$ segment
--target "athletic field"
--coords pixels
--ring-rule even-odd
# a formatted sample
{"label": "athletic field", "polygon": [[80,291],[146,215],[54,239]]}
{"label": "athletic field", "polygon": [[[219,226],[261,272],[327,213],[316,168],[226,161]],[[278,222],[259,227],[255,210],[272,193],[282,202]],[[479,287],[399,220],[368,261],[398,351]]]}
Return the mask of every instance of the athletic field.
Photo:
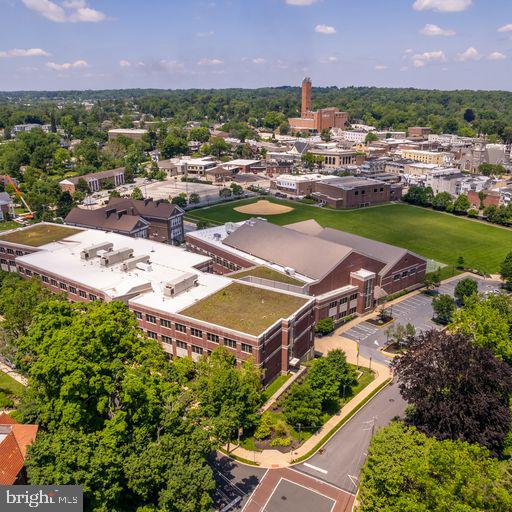
{"label": "athletic field", "polygon": [[[450,265],[456,265],[459,255],[465,258],[465,266],[489,274],[499,272],[500,263],[512,248],[512,230],[491,225],[404,204],[392,204],[357,210],[342,211],[307,205],[299,202],[270,199],[272,202],[294,208],[291,212],[268,216],[268,221],[281,225],[310,219],[314,219],[323,226],[347,231],[363,236],[409,249],[425,257]],[[214,224],[221,224],[228,221],[242,221],[252,216],[233,210],[245,204],[254,203],[258,199],[252,199],[226,203],[187,212],[187,218],[191,220],[204,220]]]}

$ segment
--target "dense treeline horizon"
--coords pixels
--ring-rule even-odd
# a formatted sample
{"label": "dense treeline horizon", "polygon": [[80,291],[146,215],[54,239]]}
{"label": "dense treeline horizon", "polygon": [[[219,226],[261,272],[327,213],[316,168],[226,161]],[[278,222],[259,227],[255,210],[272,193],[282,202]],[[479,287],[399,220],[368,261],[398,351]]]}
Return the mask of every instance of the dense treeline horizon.
{"label": "dense treeline horizon", "polygon": [[[52,109],[57,102],[67,102],[67,108],[81,109],[82,105],[71,102],[96,101],[95,109],[100,108],[104,113],[113,111],[120,114],[135,110],[159,118],[174,118],[181,121],[206,120],[211,122],[244,121],[258,127],[268,111],[280,112],[287,116],[298,115],[300,108],[300,87],[283,86],[254,89],[233,88],[225,89],[127,89],[71,91],[32,91],[0,92],[0,128],[12,124],[11,115],[16,111],[20,120],[20,110],[27,113],[25,122],[38,120],[49,122]],[[340,88],[334,87],[313,87],[313,109],[332,106],[348,112],[352,121],[358,120],[382,129],[403,130],[410,126],[419,125],[431,126],[436,133],[444,132],[465,134],[478,133],[497,136],[505,140],[512,140],[512,92],[459,90],[450,91],[404,88],[354,87]]]}

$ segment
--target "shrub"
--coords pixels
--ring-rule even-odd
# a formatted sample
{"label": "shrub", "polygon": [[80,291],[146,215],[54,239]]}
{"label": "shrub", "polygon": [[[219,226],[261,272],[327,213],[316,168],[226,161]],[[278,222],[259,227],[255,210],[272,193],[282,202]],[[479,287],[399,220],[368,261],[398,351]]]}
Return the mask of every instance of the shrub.
{"label": "shrub", "polygon": [[467,213],[469,218],[477,218],[478,216],[478,210],[474,209],[470,209]]}
{"label": "shrub", "polygon": [[334,329],[334,322],[332,318],[331,317],[327,317],[323,319],[322,319],[317,322],[316,328],[316,332],[323,335],[328,334],[330,334]]}
{"label": "shrub", "polygon": [[290,446],[291,442],[291,440],[289,437],[281,438],[278,438],[280,437],[274,439],[270,442],[270,446],[274,447],[278,446],[285,447]]}
{"label": "shrub", "polygon": [[286,423],[282,420],[278,420],[275,425],[274,428],[274,435],[278,437],[283,437],[288,435],[288,429]]}
{"label": "shrub", "polygon": [[254,434],[254,438],[258,440],[264,439],[270,436],[271,432],[272,423],[270,415],[267,411],[261,415],[259,424]]}

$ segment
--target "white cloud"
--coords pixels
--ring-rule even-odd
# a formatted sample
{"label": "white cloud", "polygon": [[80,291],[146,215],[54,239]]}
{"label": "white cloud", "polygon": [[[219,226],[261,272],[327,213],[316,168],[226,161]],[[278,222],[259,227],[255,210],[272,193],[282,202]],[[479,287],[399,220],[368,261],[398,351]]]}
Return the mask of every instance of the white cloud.
{"label": "white cloud", "polygon": [[62,23],[67,22],[99,22],[106,19],[106,15],[102,12],[92,8],[88,7],[85,0],[69,0],[65,1],[60,5],[49,0],[22,0],[23,4],[28,8],[36,12],[50,21]]}
{"label": "white cloud", "polygon": [[426,52],[419,54],[415,54],[411,57],[413,66],[417,68],[421,68],[432,62],[446,62],[446,57],[443,51],[436,51]]}
{"label": "white cloud", "polygon": [[458,54],[456,58],[456,60],[457,60],[462,62],[472,60],[478,60],[482,57],[481,56],[477,50],[473,47],[469,47],[468,49],[463,52]]}
{"label": "white cloud", "polygon": [[309,6],[313,4],[318,2],[320,0],[285,0],[285,3],[289,5],[298,6]]}
{"label": "white cloud", "polygon": [[498,27],[498,32],[508,32],[512,31],[512,23],[504,25],[499,28]]}
{"label": "white cloud", "polygon": [[207,37],[211,37],[215,34],[213,30],[209,31],[203,32],[198,32],[196,33],[196,37],[199,37],[203,38]]}
{"label": "white cloud", "polygon": [[82,68],[86,68],[88,67],[88,63],[84,60],[78,60],[71,63],[64,63],[60,64],[52,62],[45,63],[47,67],[53,70],[60,71],[74,69]]}
{"label": "white cloud", "polygon": [[321,59],[320,62],[324,64],[329,64],[336,63],[338,60],[339,59],[335,56],[328,56],[328,57]]}
{"label": "white cloud", "polygon": [[45,57],[49,57],[51,53],[49,53],[44,50],[39,48],[21,49],[15,49],[17,48],[5,51],[0,51],[0,57],[38,57],[42,56]]}
{"label": "white cloud", "polygon": [[377,64],[379,65],[375,65],[374,68],[375,70],[379,70],[379,71],[388,69],[388,66],[387,65]]}
{"label": "white cloud", "polygon": [[219,59],[215,58],[213,59],[203,58],[199,60],[197,64],[200,66],[213,66],[222,65],[223,61]]}
{"label": "white cloud", "polygon": [[119,61],[119,66],[124,68],[131,67],[131,62],[123,59]]}
{"label": "white cloud", "polygon": [[488,60],[492,60],[496,61],[499,60],[503,60],[507,58],[505,54],[496,51],[489,54],[487,58]]}
{"label": "white cloud", "polygon": [[415,0],[413,7],[416,11],[433,10],[439,12],[460,12],[465,10],[472,5],[472,0]]}
{"label": "white cloud", "polygon": [[453,36],[457,33],[453,30],[449,29],[444,29],[434,24],[426,24],[420,32],[424,35],[429,36]]}
{"label": "white cloud", "polygon": [[257,65],[261,65],[266,63],[266,61],[265,59],[261,57],[257,57],[257,58],[252,59],[252,62]]}
{"label": "white cloud", "polygon": [[332,26],[327,25],[323,24],[319,24],[315,26],[315,32],[320,33],[326,35],[331,35],[336,33],[336,29]]}

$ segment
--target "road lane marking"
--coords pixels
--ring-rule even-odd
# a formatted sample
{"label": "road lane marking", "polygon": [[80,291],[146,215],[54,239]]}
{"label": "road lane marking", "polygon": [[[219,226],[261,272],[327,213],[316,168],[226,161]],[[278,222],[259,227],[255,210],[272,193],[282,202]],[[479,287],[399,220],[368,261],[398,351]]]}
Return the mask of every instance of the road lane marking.
{"label": "road lane marking", "polygon": [[328,471],[327,471],[323,469],[308,463],[304,463],[304,467],[305,466],[309,468],[319,472],[323,474],[328,474]]}

